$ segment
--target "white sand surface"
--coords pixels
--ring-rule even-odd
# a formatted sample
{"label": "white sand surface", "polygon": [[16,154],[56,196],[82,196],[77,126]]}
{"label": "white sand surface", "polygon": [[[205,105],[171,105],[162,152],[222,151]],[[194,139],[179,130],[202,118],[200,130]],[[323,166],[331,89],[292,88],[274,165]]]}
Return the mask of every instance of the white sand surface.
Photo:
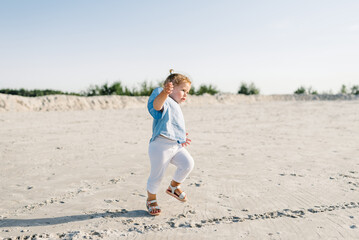
{"label": "white sand surface", "polygon": [[170,166],[162,183],[162,190],[157,197],[163,213],[157,217],[150,217],[145,210],[146,184],[150,166],[147,151],[151,132],[152,120],[146,109],[146,97],[132,107],[102,110],[64,111],[5,110],[0,113],[0,238],[67,239],[284,239],[359,239],[359,101],[250,101],[246,98],[233,104],[206,104],[206,97],[201,97],[182,107],[192,144],[188,149],[195,160],[195,168],[182,187],[188,194],[189,201],[183,204],[164,193],[175,168]]}

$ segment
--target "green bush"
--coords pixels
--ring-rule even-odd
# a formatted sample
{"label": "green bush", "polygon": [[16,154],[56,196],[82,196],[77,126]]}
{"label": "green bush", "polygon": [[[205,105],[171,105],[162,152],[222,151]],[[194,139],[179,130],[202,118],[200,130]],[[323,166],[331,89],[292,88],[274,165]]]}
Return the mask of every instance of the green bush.
{"label": "green bush", "polygon": [[124,89],[121,82],[114,82],[110,88],[110,90],[111,94],[122,95],[124,94]]}
{"label": "green bush", "polygon": [[294,93],[295,94],[306,94],[306,90],[305,87],[302,86],[298,88]]}
{"label": "green bush", "polygon": [[94,85],[90,85],[90,87],[86,90],[88,91],[85,91],[81,92],[82,95],[87,96],[95,96],[99,95],[100,88],[98,86]]}
{"label": "green bush", "polygon": [[253,95],[258,95],[260,92],[259,88],[258,88],[253,84],[255,83],[250,83],[248,86],[248,84],[243,82],[243,84],[242,82],[238,91],[238,94]]}
{"label": "green bush", "polygon": [[191,86],[191,88],[189,92],[190,95],[195,95],[196,91],[194,86]]}
{"label": "green bush", "polygon": [[347,89],[345,85],[343,84],[340,91],[341,94],[347,94]]}
{"label": "green bush", "polygon": [[137,94],[137,96],[150,96],[152,92],[156,87],[151,83],[149,83],[146,81],[145,81],[141,84],[140,89]]}
{"label": "green bush", "polygon": [[339,92],[339,93],[344,94],[346,94],[359,95],[359,85],[354,85],[350,87],[351,86],[347,87],[347,86],[343,84],[341,87],[340,91]]}
{"label": "green bush", "polygon": [[355,85],[353,86],[352,86],[351,90],[351,94],[355,95],[359,95],[359,85]]}
{"label": "green bush", "polygon": [[299,87],[294,93],[295,94],[308,94],[317,95],[318,93],[317,91],[312,89],[312,87],[307,88],[307,89],[303,86]]}
{"label": "green bush", "polygon": [[207,93],[208,94],[213,95],[219,92],[220,91],[216,89],[216,87],[210,84],[211,85],[207,85],[201,84],[203,85],[200,85],[198,90],[196,92],[195,90],[193,91],[195,95],[202,95]]}
{"label": "green bush", "polygon": [[309,94],[316,95],[319,93],[317,91],[312,89],[312,87],[309,87],[307,91],[308,93]]}

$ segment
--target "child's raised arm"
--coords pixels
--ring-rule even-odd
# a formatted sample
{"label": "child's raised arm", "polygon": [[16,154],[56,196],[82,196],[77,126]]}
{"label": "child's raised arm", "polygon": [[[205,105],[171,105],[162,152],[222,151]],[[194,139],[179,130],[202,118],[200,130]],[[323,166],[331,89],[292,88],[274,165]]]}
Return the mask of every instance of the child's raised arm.
{"label": "child's raised arm", "polygon": [[164,87],[163,91],[156,97],[153,103],[153,106],[155,110],[159,111],[161,110],[163,106],[165,101],[170,94],[171,94],[173,90],[173,86],[172,82],[168,82]]}

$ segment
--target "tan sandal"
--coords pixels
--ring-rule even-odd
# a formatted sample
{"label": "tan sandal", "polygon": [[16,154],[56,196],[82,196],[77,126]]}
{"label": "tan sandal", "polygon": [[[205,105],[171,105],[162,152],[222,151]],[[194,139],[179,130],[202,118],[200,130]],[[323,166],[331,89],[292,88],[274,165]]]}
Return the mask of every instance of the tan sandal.
{"label": "tan sandal", "polygon": [[[156,200],[152,200],[150,201],[146,201],[146,206],[149,214],[153,216],[157,216],[160,215],[161,212],[160,213],[161,209],[160,208],[159,206],[151,206],[149,205],[158,201]],[[158,213],[153,213],[153,212],[155,209],[160,210],[160,211],[156,212]]]}
{"label": "tan sandal", "polygon": [[186,193],[184,192],[183,192],[178,196],[175,192],[175,190],[180,188],[180,186],[172,187],[170,184],[169,186],[170,189],[168,189],[167,188],[166,193],[173,197],[182,202],[186,202],[187,201],[186,197]]}

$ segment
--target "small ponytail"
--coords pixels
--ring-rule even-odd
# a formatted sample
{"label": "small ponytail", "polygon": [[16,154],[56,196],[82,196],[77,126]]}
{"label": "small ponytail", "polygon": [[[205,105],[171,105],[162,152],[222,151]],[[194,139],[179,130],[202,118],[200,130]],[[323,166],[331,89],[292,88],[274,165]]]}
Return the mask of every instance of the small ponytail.
{"label": "small ponytail", "polygon": [[172,75],[174,71],[175,70],[171,69],[169,70],[170,74],[171,75]]}

